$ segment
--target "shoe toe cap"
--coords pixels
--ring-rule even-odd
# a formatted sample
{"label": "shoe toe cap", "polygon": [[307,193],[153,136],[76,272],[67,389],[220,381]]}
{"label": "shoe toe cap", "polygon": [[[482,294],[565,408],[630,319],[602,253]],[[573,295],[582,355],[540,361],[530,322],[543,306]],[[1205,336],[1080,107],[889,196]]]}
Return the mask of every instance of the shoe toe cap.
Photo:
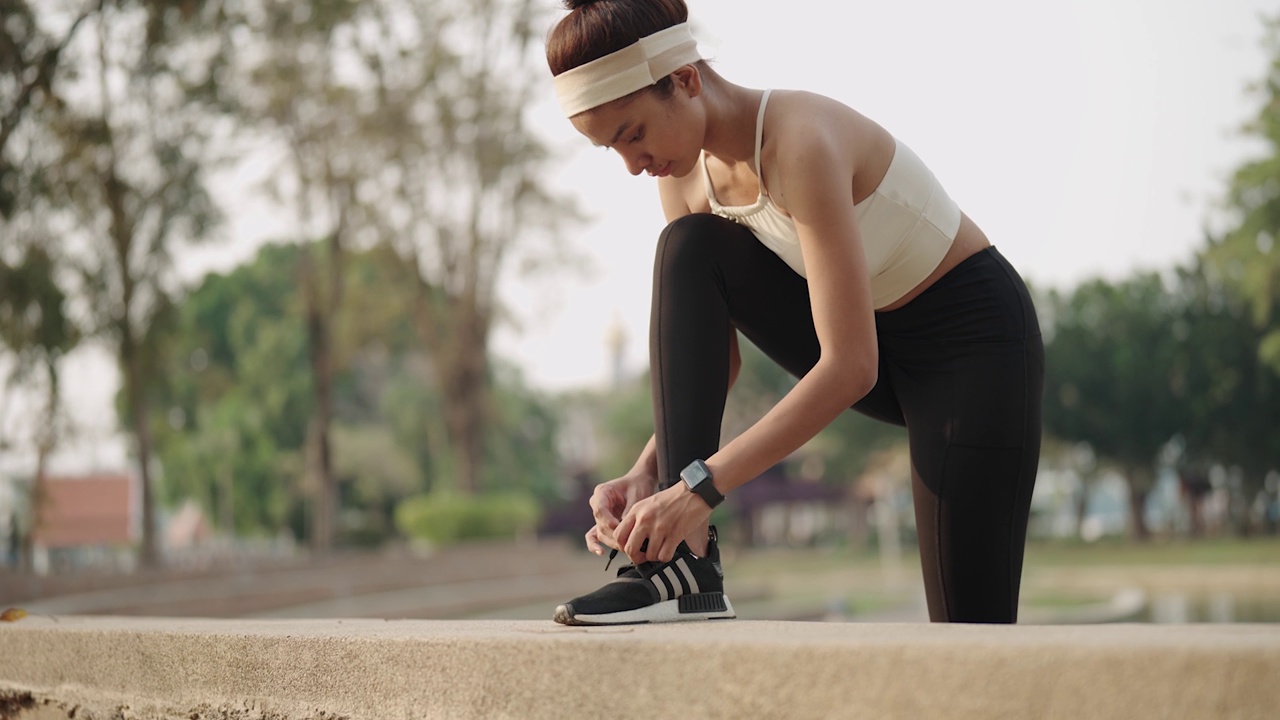
{"label": "shoe toe cap", "polygon": [[567,603],[557,606],[553,614],[553,620],[558,623],[568,625],[573,624],[574,618],[574,611],[571,603]]}

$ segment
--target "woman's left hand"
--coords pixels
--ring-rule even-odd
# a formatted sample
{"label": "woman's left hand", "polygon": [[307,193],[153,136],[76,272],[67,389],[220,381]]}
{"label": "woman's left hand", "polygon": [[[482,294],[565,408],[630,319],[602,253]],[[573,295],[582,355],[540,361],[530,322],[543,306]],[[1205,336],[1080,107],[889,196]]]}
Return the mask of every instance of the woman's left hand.
{"label": "woman's left hand", "polygon": [[[673,558],[678,545],[695,530],[708,521],[712,510],[702,498],[689,491],[680,481],[671,487],[634,504],[614,531],[614,535],[623,550],[633,563],[653,561],[667,562]],[[645,551],[640,550],[647,538],[648,544]]]}

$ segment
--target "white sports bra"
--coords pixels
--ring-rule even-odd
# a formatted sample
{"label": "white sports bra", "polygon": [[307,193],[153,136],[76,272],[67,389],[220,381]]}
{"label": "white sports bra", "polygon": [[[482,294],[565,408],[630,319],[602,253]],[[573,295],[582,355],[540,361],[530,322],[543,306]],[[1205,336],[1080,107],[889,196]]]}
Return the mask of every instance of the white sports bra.
{"label": "white sports bra", "polygon": [[[929,276],[944,258],[958,231],[961,220],[960,210],[921,159],[904,144],[895,138],[896,149],[889,168],[875,192],[854,206],[870,274],[874,308],[882,308],[901,298]],[[759,194],[754,204],[747,206],[721,206],[716,199],[705,161],[705,150],[701,159],[707,196],[713,213],[740,223],[750,228],[759,241],[775,253],[800,275],[807,278],[795,223],[772,203],[764,187],[760,158],[765,110],[771,92],[766,89],[761,100],[756,126],[755,167],[759,182]]]}

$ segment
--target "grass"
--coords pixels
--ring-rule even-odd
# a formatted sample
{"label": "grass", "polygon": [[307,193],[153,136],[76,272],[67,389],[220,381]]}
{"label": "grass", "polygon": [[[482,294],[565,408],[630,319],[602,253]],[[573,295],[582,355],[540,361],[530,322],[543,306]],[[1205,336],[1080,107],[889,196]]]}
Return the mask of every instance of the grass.
{"label": "grass", "polygon": [[1137,565],[1280,565],[1280,537],[1263,537],[1250,539],[1220,538],[1199,540],[1177,539],[1154,539],[1144,544],[1122,539],[1109,539],[1093,543],[1073,542],[1033,542],[1028,544],[1025,565],[1029,567],[1091,567]]}
{"label": "grass", "polygon": [[1110,599],[1094,594],[1080,594],[1044,591],[1036,592],[1022,593],[1021,600],[1022,604],[1036,607],[1058,609],[1068,609],[1094,605],[1106,602]]}
{"label": "grass", "polygon": [[[733,583],[762,590],[772,604],[817,606],[833,598],[842,600],[853,614],[874,612],[910,601],[920,585],[919,558],[914,543],[904,543],[899,582],[889,588],[876,549],[861,547],[780,548],[727,551],[723,564]],[[1110,539],[1094,542],[1030,541],[1024,566],[1023,603],[1036,607],[1064,610],[1108,601],[1111,594],[1091,588],[1044,587],[1028,579],[1039,576],[1038,570],[1158,567],[1280,567],[1280,536],[1247,539],[1221,538],[1198,540],[1176,539],[1154,539],[1143,544],[1123,539]]]}
{"label": "grass", "polygon": [[[1219,538],[1198,540],[1178,539],[1156,539],[1143,543],[1122,539],[1108,539],[1090,543],[1078,541],[1030,541],[1027,546],[1024,567],[1094,567],[1140,565],[1280,565],[1280,537],[1260,537],[1251,539]],[[819,573],[833,571],[880,571],[880,559],[876,550],[863,547],[820,547],[754,549],[726,552],[725,565],[740,576],[766,576],[777,573]],[[920,564],[914,543],[904,543],[902,550],[903,568],[914,569]]]}

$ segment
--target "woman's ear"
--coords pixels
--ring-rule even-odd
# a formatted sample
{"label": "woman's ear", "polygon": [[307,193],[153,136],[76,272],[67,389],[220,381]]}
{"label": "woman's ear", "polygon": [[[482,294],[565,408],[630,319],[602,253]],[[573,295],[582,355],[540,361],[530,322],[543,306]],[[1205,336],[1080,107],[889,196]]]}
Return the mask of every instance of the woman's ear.
{"label": "woman's ear", "polygon": [[675,88],[681,90],[686,93],[687,97],[693,98],[701,94],[702,88],[701,74],[694,65],[688,64],[676,69],[671,75]]}

